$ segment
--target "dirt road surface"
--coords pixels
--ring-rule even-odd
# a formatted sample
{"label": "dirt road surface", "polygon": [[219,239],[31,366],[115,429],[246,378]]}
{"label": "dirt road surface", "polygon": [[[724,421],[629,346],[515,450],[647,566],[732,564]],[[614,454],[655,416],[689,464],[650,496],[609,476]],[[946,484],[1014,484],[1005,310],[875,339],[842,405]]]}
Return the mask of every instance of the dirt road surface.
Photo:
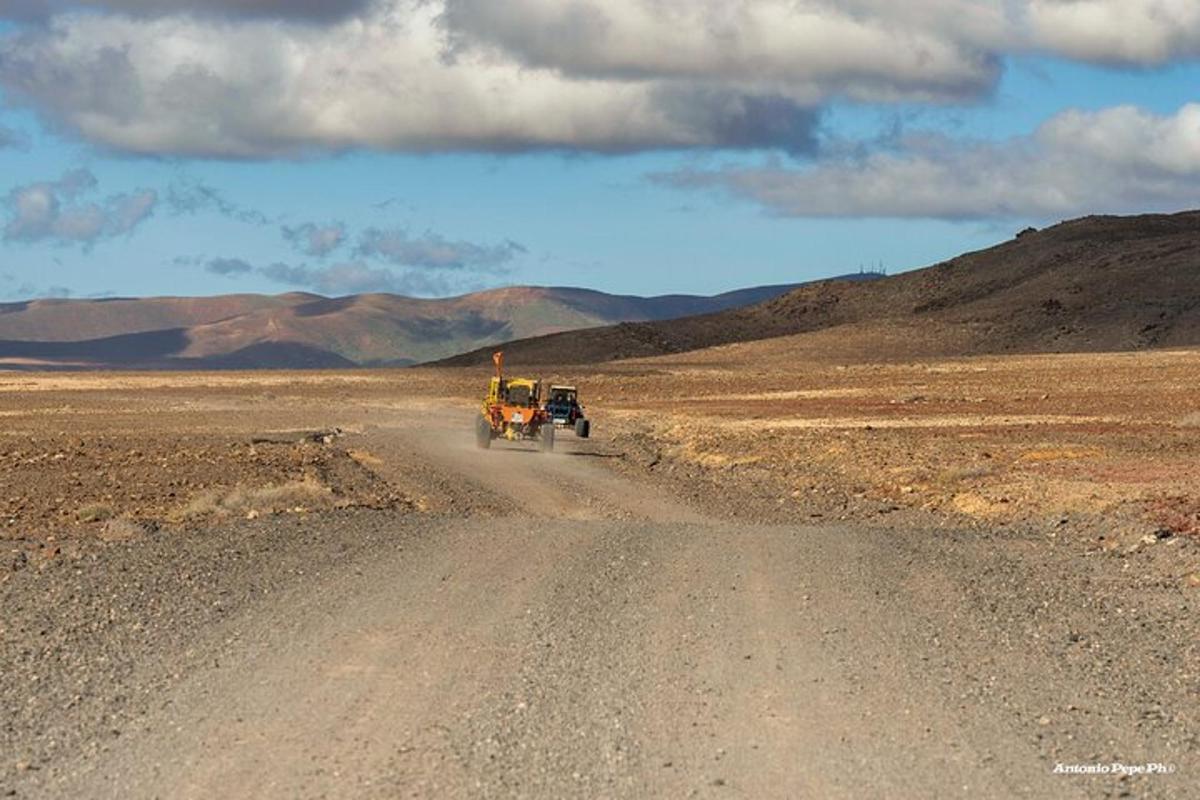
{"label": "dirt road surface", "polygon": [[[383,476],[427,488],[426,514],[373,511],[227,522],[209,536],[210,590],[161,605],[160,636],[146,620],[129,621],[128,647],[104,656],[123,665],[110,684],[90,686],[91,704],[65,701],[69,656],[46,657],[28,695],[47,701],[38,713],[7,723],[8,752],[0,789],[16,797],[787,797],[1188,797],[1200,776],[1195,599],[1174,585],[1115,589],[1121,565],[1011,534],[845,526],[760,525],[719,514],[605,467],[606,444],[561,437],[555,456],[503,444],[486,453],[471,449],[467,418],[436,429],[377,416],[362,437]],[[113,589],[111,605],[173,575],[179,544],[123,563],[119,546],[100,551],[78,574],[81,581],[135,570],[137,586]],[[1055,775],[1055,765],[1162,763],[1168,775]],[[81,633],[81,651],[114,632]],[[235,570],[228,552],[259,554]],[[59,595],[48,624],[73,601]]]}

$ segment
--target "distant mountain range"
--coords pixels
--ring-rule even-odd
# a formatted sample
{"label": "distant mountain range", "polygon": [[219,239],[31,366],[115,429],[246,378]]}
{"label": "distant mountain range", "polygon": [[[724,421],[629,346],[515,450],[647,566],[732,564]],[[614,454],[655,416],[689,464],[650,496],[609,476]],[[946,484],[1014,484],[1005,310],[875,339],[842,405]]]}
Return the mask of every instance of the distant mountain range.
{"label": "distant mountain range", "polygon": [[[830,353],[878,359],[1005,353],[1114,351],[1200,346],[1200,210],[1170,215],[1096,216],[1069,221],[1040,231],[1029,229],[1002,244],[926,268],[859,284],[835,280],[806,285],[760,303],[663,323],[652,321],[623,323],[566,336],[545,336],[505,344],[510,361],[528,364],[592,363],[623,358],[656,356],[724,345],[778,338],[795,352]],[[445,360],[446,366],[486,363],[489,352],[480,350]]]}
{"label": "distant mountain range", "polygon": [[675,295],[647,298],[611,295],[585,289],[517,287],[433,300],[378,294],[330,298],[307,294],[96,300],[41,300],[0,305],[0,369],[143,369],[318,368],[487,363],[494,346],[503,342],[511,362],[541,365],[583,363],[675,353],[729,344],[796,336],[791,348],[798,352],[847,354],[879,359],[1014,352],[1091,351],[1200,346],[1200,210],[1181,214],[1082,218],[1038,231],[1030,229],[997,246],[897,276],[851,275],[805,284],[757,287],[710,297]]}
{"label": "distant mountain range", "polygon": [[614,295],[584,289],[524,287],[498,289],[445,299],[418,299],[386,294],[367,294],[330,298],[300,292],[273,296],[241,294],[211,297],[80,300],[38,300],[0,305],[0,369],[169,369],[330,368],[364,366],[400,366],[429,361],[505,341],[626,322],[659,321],[726,310],[765,301],[791,291],[796,285],[754,287],[713,296],[671,295],[646,298]]}

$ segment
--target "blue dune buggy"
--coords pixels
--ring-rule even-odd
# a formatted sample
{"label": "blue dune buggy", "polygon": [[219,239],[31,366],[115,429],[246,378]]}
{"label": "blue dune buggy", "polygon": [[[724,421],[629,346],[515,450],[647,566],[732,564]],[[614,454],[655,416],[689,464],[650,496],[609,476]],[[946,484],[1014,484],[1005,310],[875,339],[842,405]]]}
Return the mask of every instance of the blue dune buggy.
{"label": "blue dune buggy", "polygon": [[556,428],[572,428],[578,438],[588,438],[590,434],[590,422],[585,416],[583,407],[579,404],[577,388],[573,386],[551,385],[548,394],[548,399],[544,407],[545,411],[549,413]]}

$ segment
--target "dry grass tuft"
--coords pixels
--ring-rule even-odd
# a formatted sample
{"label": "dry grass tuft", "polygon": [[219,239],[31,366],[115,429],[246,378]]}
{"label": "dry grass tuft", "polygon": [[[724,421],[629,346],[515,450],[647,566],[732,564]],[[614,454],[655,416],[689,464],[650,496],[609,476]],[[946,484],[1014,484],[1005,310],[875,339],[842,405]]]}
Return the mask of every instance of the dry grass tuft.
{"label": "dry grass tuft", "polygon": [[216,490],[207,490],[193,497],[181,511],[180,515],[185,518],[193,518],[224,514],[243,514],[251,511],[266,513],[288,511],[328,502],[333,496],[333,490],[313,477],[307,477],[303,480],[256,488],[238,487],[230,491]]}
{"label": "dry grass tuft", "polygon": [[77,510],[76,517],[79,522],[86,523],[91,523],[102,522],[110,519],[115,516],[114,509],[109,505],[101,503],[94,503],[85,506]]}

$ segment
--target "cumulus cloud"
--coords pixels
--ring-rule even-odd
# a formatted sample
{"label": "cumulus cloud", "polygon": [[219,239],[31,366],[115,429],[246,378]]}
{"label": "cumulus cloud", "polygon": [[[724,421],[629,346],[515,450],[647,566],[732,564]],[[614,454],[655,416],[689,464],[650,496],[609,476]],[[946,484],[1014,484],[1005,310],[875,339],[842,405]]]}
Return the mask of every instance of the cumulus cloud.
{"label": "cumulus cloud", "polygon": [[346,226],[339,222],[323,224],[307,223],[296,226],[283,226],[281,230],[284,238],[303,254],[319,258],[324,258],[340,247],[346,239]]}
{"label": "cumulus cloud", "polygon": [[156,16],[183,13],[207,16],[323,20],[341,18],[363,11],[372,0],[8,0],[0,10],[0,18],[35,19],[58,13],[80,9],[99,9],[135,15]]}
{"label": "cumulus cloud", "polygon": [[801,217],[910,217],[951,219],[1050,218],[1090,213],[1194,207],[1200,199],[1200,104],[1190,104],[1171,115],[1154,115],[1133,107],[1118,107],[1097,112],[1067,111],[1048,120],[1031,136],[995,143],[955,141],[938,135],[913,135],[904,138],[895,149],[820,160],[806,167],[784,167],[777,163],[758,168],[731,167],[717,170],[687,170],[653,176],[658,182],[681,188],[716,188],[753,201],[776,214]]}
{"label": "cumulus cloud", "polygon": [[358,17],[320,27],[259,20],[226,21],[177,15],[146,17],[66,13],[7,37],[0,44],[0,83],[13,99],[95,142],[130,152],[223,157],[269,157],[358,148],[412,151],[562,149],[608,152],[659,148],[780,147],[796,152],[811,149],[818,108],[827,98],[958,100],[988,91],[998,78],[1000,60],[986,39],[1005,27],[1003,8],[964,0],[923,0],[903,15],[881,0],[859,0],[847,8],[833,2],[652,0],[486,3],[446,0],[381,0]]}
{"label": "cumulus cloud", "polygon": [[980,100],[995,88],[1006,57],[1019,52],[1149,66],[1200,56],[1200,5],[1193,0],[785,0],[235,0],[85,0],[91,12],[70,11],[84,0],[59,0],[44,21],[24,24],[0,39],[0,86],[9,101],[33,108],[52,124],[108,147],[132,153],[230,158],[290,157],[360,148],[414,152],[559,149],[598,152],[701,148],[776,148],[811,154],[821,107],[835,97],[874,102],[955,102]]}
{"label": "cumulus cloud", "polygon": [[158,202],[158,193],[149,189],[140,189],[130,193],[113,195],[97,203],[81,201],[81,197],[97,189],[97,179],[87,170],[68,171],[60,180],[34,183],[13,188],[3,203],[9,215],[3,231],[3,240],[22,242],[49,241],[61,244],[77,243],[89,246],[101,240],[130,233],[152,214]]}
{"label": "cumulus cloud", "polygon": [[811,101],[835,91],[863,99],[897,98],[956,98],[972,96],[991,85],[997,77],[998,59],[982,44],[992,44],[1008,25],[1004,4],[946,0],[907,2],[796,2],[792,0],[554,0],[447,0],[445,17],[458,52],[487,48],[529,64],[592,78],[699,80],[782,94]]}
{"label": "cumulus cloud", "polygon": [[365,258],[378,258],[397,265],[435,269],[470,270],[486,271],[500,269],[518,255],[527,252],[523,246],[510,240],[499,244],[486,245],[465,241],[453,241],[431,232],[413,238],[405,230],[369,228],[362,233],[355,251],[356,255]]}
{"label": "cumulus cloud", "polygon": [[1031,0],[1028,9],[1029,36],[1035,44],[1053,53],[1084,61],[1120,64],[1159,65],[1175,59],[1200,56],[1200,5],[1194,0]]}
{"label": "cumulus cloud", "polygon": [[[449,36],[441,22],[441,4],[424,0],[385,0],[371,16],[321,28],[256,21],[229,24],[176,16],[148,19],[85,14],[56,17],[46,26],[30,26],[0,42],[0,84],[12,100],[33,107],[48,119],[97,143],[135,153],[227,157],[270,157],[359,148],[411,151],[573,149],[607,152],[662,148],[710,147],[799,135],[797,143],[784,139],[771,143],[794,148],[804,145],[815,117],[809,98],[784,97],[771,85],[750,93],[742,88],[673,81],[588,80],[480,51],[449,53]],[[759,119],[770,126],[769,136],[750,130]]]}

